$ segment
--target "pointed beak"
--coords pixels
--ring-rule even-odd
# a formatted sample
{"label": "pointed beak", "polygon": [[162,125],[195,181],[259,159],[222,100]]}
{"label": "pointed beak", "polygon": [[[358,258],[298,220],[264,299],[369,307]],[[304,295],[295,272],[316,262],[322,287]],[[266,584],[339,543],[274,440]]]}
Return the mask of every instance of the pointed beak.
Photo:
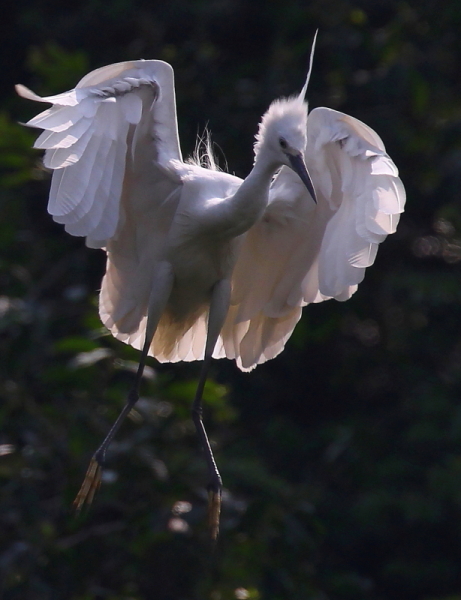
{"label": "pointed beak", "polygon": [[306,187],[314,201],[317,205],[317,200],[315,190],[312,181],[305,164],[304,159],[301,153],[295,155],[289,154],[288,155],[291,166],[293,170],[300,178]]}

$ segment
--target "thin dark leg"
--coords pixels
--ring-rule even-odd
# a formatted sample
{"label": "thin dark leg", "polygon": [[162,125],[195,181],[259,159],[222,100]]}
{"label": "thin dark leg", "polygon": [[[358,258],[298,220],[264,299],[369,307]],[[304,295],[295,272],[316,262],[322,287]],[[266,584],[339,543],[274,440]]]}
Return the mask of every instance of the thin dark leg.
{"label": "thin dark leg", "polygon": [[202,397],[214,349],[228,310],[230,295],[230,283],[224,280],[217,283],[213,289],[209,314],[207,338],[204,360],[200,373],[198,384],[192,407],[192,417],[204,454],[207,465],[209,477],[208,489],[209,493],[209,522],[212,540],[216,540],[219,532],[219,522],[222,492],[222,481],[202,419]]}
{"label": "thin dark leg", "polygon": [[138,368],[133,386],[128,395],[126,404],[117,418],[101,445],[95,453],[94,456],[102,465],[105,459],[105,454],[107,449],[115,435],[118,431],[123,421],[135,405],[139,398],[139,390],[142,377],[151,341],[147,340],[144,345]]}
{"label": "thin dark leg", "polygon": [[159,321],[171,291],[173,283],[173,276],[172,271],[168,263],[162,263],[158,265],[154,282],[155,288],[151,294],[148,311],[148,320],[145,340],[133,386],[128,395],[126,403],[116,420],[101,444],[92,457],[82,485],[73,503],[76,510],[80,511],[85,501],[90,505],[96,492],[99,487],[107,449],[126,417],[139,399],[139,389],[149,349]]}
{"label": "thin dark leg", "polygon": [[107,449],[121,426],[124,420],[136,403],[139,398],[139,389],[151,340],[146,340],[143,350],[133,386],[128,395],[126,403],[116,420],[101,444],[92,457],[83,483],[74,501],[74,506],[78,512],[86,501],[90,505],[95,493],[99,487]]}
{"label": "thin dark leg", "polygon": [[200,374],[198,385],[192,408],[192,417],[202,446],[205,453],[205,457],[210,477],[209,488],[216,493],[220,492],[222,486],[222,482],[214,457],[203,423],[202,416],[202,399],[204,387],[207,378],[209,367],[211,363],[211,357],[207,357],[204,361]]}
{"label": "thin dark leg", "polygon": [[203,391],[211,361],[211,356],[205,359],[201,370],[196,394],[194,400],[192,410],[192,418],[203,450],[207,466],[209,477],[208,489],[209,495],[209,524],[211,531],[211,536],[214,541],[217,537],[219,532],[219,521],[221,505],[222,489],[222,481],[202,419],[202,399]]}

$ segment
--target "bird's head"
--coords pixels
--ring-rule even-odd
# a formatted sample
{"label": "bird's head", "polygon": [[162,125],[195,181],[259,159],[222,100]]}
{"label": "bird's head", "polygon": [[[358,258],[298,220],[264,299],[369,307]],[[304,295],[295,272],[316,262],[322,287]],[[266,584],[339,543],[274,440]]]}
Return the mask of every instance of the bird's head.
{"label": "bird's head", "polygon": [[307,119],[308,107],[306,102],[299,97],[285,99],[280,99],[273,102],[263,117],[256,137],[255,150],[255,160],[264,155],[265,160],[278,166],[285,165],[295,171],[306,186],[312,197],[316,200],[314,188],[304,160],[304,153],[306,145]]}
{"label": "bird's head", "polygon": [[295,154],[304,153],[306,142],[307,120],[307,103],[297,98],[279,99],[273,102],[262,118],[256,138],[255,149],[256,158],[260,152],[271,152],[272,158],[283,164],[287,164],[287,156]]}

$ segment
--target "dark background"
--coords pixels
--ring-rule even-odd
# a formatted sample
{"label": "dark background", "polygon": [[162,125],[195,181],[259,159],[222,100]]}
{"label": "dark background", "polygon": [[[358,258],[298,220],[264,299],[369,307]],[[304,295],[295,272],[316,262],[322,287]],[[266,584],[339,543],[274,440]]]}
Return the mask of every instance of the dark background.
{"label": "dark background", "polygon": [[[152,2],[132,0],[66,2],[18,0],[5,6],[0,23],[2,46],[0,124],[0,445],[0,598],[8,600],[245,600],[461,600],[461,292],[460,277],[461,243],[461,9],[459,1],[237,0]],[[225,484],[221,537],[212,554],[206,524],[206,474],[188,413],[200,364],[160,366],[151,359],[139,406],[112,444],[103,484],[91,509],[77,518],[69,510],[91,456],[123,404],[139,354],[104,333],[97,315],[97,293],[104,267],[104,253],[84,248],[83,239],[70,237],[45,213],[50,176],[42,169],[39,153],[29,149],[37,133],[18,126],[41,108],[13,95],[13,84],[21,81],[42,95],[69,90],[89,70],[115,61],[161,57],[175,68],[180,135],[185,156],[193,151],[196,135],[208,125],[232,172],[244,177],[251,169],[253,139],[260,117],[274,97],[299,91],[304,81],[315,28],[320,30],[308,97],[312,107],[325,105],[352,114],[377,130],[399,168],[409,199],[397,233],[383,243],[374,264],[352,300],[309,306],[283,354],[250,374],[241,374],[230,361],[215,361],[206,394],[206,419]]]}

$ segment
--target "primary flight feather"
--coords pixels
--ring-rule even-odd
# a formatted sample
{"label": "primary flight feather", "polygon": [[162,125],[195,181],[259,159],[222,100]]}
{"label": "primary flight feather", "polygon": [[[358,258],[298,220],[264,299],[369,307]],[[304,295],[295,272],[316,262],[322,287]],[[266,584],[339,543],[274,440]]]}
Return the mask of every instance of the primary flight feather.
{"label": "primary flight feather", "polygon": [[[138,60],[102,67],[84,77],[73,91],[42,98],[20,85],[16,86],[20,96],[53,105],[27,123],[43,130],[34,147],[45,149],[44,165],[53,170],[48,211],[71,235],[84,236],[89,247],[106,249],[107,267],[101,288],[99,308],[102,321],[115,337],[143,351],[140,367],[124,414],[135,404],[146,355],[151,354],[161,361],[205,360],[194,406],[194,419],[204,448],[210,473],[216,536],[221,482],[201,421],[201,396],[211,356],[233,358],[244,371],[280,354],[300,317],[303,306],[329,299],[346,300],[353,294],[376,255],[378,244],[395,231],[406,197],[397,170],[376,133],[357,119],[327,108],[315,108],[309,115],[304,96],[308,81],[299,96],[273,102],[262,119],[256,139],[254,166],[246,180],[182,160],[178,134],[173,71],[169,63],[153,60]],[[119,421],[96,453],[77,501],[79,506],[94,495],[106,449],[119,425]]]}

